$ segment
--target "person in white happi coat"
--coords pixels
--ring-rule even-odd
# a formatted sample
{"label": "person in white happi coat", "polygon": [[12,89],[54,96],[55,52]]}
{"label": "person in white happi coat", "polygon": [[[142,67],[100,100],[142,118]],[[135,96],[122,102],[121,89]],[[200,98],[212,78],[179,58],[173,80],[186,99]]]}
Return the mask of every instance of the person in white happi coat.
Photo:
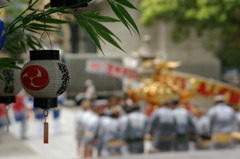
{"label": "person in white happi coat", "polygon": [[215,98],[215,105],[211,108],[210,108],[208,112],[208,116],[210,120],[210,130],[212,134],[213,149],[214,148],[218,149],[225,148],[229,148],[233,146],[234,145],[233,142],[231,135],[231,134],[234,130],[236,123],[236,118],[234,110],[228,105],[224,103],[224,96],[222,95],[217,95]]}
{"label": "person in white happi coat", "polygon": [[91,106],[87,105],[92,109],[88,109],[83,113],[79,112],[77,120],[77,131],[81,132],[79,136],[78,134],[78,138],[79,140],[80,138],[84,145],[84,149],[83,156],[86,157],[92,157],[93,152],[93,148],[94,148],[98,130],[99,128],[99,117],[94,106],[92,103],[93,102],[87,101],[91,103],[90,105]]}
{"label": "person in white happi coat", "polygon": [[91,114],[90,109],[90,101],[86,100],[83,100],[81,104],[81,109],[77,112],[75,122],[76,120],[75,124],[75,128],[77,144],[77,154],[80,158],[81,154],[82,156],[81,151],[81,147],[84,142],[84,136],[85,124],[87,120]]}
{"label": "person in white happi coat", "polygon": [[86,117],[85,123],[84,134],[84,139],[85,147],[84,149],[85,157],[92,157],[93,153],[93,149],[95,148],[97,139],[97,135],[99,130],[100,122],[100,118],[98,114],[98,107],[97,109],[95,105],[92,105],[91,108],[90,114],[87,119]]}
{"label": "person in white happi coat", "polygon": [[93,80],[87,79],[89,80],[86,80],[84,84],[85,84],[86,88],[84,99],[85,98],[88,100],[92,100],[96,99],[97,95],[96,94],[96,89],[92,81]]}
{"label": "person in white happi coat", "polygon": [[161,106],[161,107],[154,111],[148,123],[145,138],[148,140],[152,140],[152,143],[155,149],[161,151],[168,151],[172,150],[173,143],[175,134],[175,121],[173,111],[169,106],[168,104],[165,104]]}
{"label": "person in white happi coat", "polygon": [[[121,153],[121,148],[123,144],[123,142],[120,138],[120,126],[119,113],[118,109],[111,108],[111,114],[108,115],[110,116],[105,116],[101,117],[99,129],[97,137],[98,137],[98,147],[100,155],[101,156],[120,155]],[[108,112],[109,114],[109,111]]]}
{"label": "person in white happi coat", "polygon": [[189,149],[189,143],[191,135],[193,135],[195,136],[196,129],[194,123],[193,117],[187,109],[183,108],[179,105],[179,100],[175,98],[173,100],[172,98],[171,104],[174,110],[173,111],[174,117],[176,121],[176,134],[175,138],[174,145],[175,150],[180,151],[185,151]]}
{"label": "person in white happi coat", "polygon": [[210,122],[209,117],[205,114],[207,113],[203,113],[203,111],[199,110],[194,121],[196,128],[196,132],[197,138],[195,144],[196,149],[202,150],[206,150],[210,148],[211,135],[210,130]]}
{"label": "person in white happi coat", "polygon": [[144,136],[146,132],[147,120],[147,118],[145,114],[140,111],[140,107],[138,106],[132,106],[131,111],[126,117],[126,121],[125,122],[126,126],[124,127],[125,129],[122,133],[123,140],[125,141],[128,147],[128,151],[131,153],[143,153],[144,151]]}

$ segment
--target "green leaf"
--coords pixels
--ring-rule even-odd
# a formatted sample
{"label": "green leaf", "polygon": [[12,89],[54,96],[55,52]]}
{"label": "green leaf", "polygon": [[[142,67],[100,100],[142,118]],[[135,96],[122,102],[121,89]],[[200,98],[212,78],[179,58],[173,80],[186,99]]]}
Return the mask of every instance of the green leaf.
{"label": "green leaf", "polygon": [[63,20],[50,17],[41,17],[38,21],[45,23],[61,24],[66,23],[71,23],[68,21]]}
{"label": "green leaf", "polygon": [[99,35],[104,39],[114,46],[118,48],[124,52],[125,52],[113,38],[107,33],[97,28],[96,27],[96,31],[98,34]]}
{"label": "green leaf", "polygon": [[57,27],[45,24],[33,23],[32,23],[26,26],[27,31],[28,30],[32,30],[37,31],[37,30],[39,31],[43,31],[58,32],[59,30],[59,28]]}
{"label": "green leaf", "polygon": [[32,29],[28,28],[25,29],[33,33],[40,34],[40,33]]}
{"label": "green leaf", "polygon": [[32,3],[32,0],[29,0],[28,5],[29,3],[29,7]]}
{"label": "green leaf", "polygon": [[2,5],[4,6],[0,6],[0,9],[7,7],[7,5]]}
{"label": "green leaf", "polygon": [[23,49],[26,50],[26,47],[24,42],[22,41],[20,41],[20,44]]}
{"label": "green leaf", "polygon": [[128,23],[123,16],[116,5],[116,3],[115,5],[112,1],[108,0],[108,2],[116,16],[117,16],[126,27],[129,31],[131,34],[131,31],[129,27]]}
{"label": "green leaf", "polygon": [[119,10],[125,18],[132,26],[134,29],[138,34],[140,37],[140,33],[136,24],[129,13],[127,12],[125,8],[120,5],[117,5],[117,6]]}
{"label": "green leaf", "polygon": [[32,41],[32,40],[29,36],[26,40],[27,44],[31,49],[36,50],[37,49],[35,45],[36,45],[36,43]]}
{"label": "green leaf", "polygon": [[92,27],[88,24],[86,20],[83,19],[83,16],[82,19],[79,15],[78,17],[76,17],[78,24],[86,31],[87,31],[90,37],[93,42],[101,51],[102,52],[103,52],[101,46],[100,42],[99,41],[98,35],[97,35]]}
{"label": "green leaf", "polygon": [[44,6],[44,9],[47,9],[51,7],[50,2],[48,3]]}
{"label": "green leaf", "polygon": [[82,13],[81,15],[87,18],[90,18],[98,21],[105,22],[119,22],[119,20],[111,17],[106,16],[102,16],[94,13],[92,12],[84,12],[86,13]]}
{"label": "green leaf", "polygon": [[22,20],[22,24],[25,25],[29,23],[30,21],[31,23],[32,18],[28,16],[26,18],[25,16]]}
{"label": "green leaf", "polygon": [[32,26],[42,28],[58,28],[58,27],[50,25],[44,24],[35,23],[31,23],[27,26]]}
{"label": "green leaf", "polygon": [[35,30],[42,31],[46,31],[44,32],[48,31],[53,32],[58,32],[58,30],[54,30],[50,29],[42,28],[32,26],[28,26],[24,29],[31,31],[29,30],[37,31]]}
{"label": "green leaf", "polygon": [[115,0],[116,2],[120,4],[133,9],[138,10],[134,5],[127,0]]}
{"label": "green leaf", "polygon": [[21,69],[21,67],[15,65],[10,63],[4,62],[0,62],[0,67],[5,68],[17,69]]}
{"label": "green leaf", "polygon": [[107,33],[108,33],[108,34],[113,36],[121,42],[121,41],[116,35],[111,32],[113,31],[111,31],[106,27],[100,23],[99,23],[96,21],[89,19],[88,18],[88,22],[93,26],[95,27],[93,28],[97,28]]}
{"label": "green leaf", "polygon": [[15,62],[18,60],[14,58],[8,58],[2,57],[4,58],[0,58],[0,63],[3,63],[1,62],[5,63],[8,62],[6,63]]}
{"label": "green leaf", "polygon": [[42,47],[41,43],[39,39],[31,35],[28,35],[27,38],[27,43],[32,49],[36,50],[36,47],[42,48]]}

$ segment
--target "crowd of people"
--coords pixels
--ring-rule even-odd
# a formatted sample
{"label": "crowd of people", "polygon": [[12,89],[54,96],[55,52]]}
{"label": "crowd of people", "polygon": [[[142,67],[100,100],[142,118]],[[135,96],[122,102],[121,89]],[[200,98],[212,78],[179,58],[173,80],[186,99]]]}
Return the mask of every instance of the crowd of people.
{"label": "crowd of people", "polygon": [[[76,117],[76,128],[77,150],[78,156],[85,157],[91,157],[93,154],[93,150],[97,150],[97,156],[122,155],[140,153],[151,153],[165,151],[185,151],[189,150],[189,144],[191,140],[194,144],[196,149],[202,150],[207,149],[233,148],[238,144],[240,125],[240,117],[231,107],[224,103],[224,98],[221,94],[215,97],[215,105],[212,107],[205,113],[199,111],[198,113],[193,115],[190,111],[182,107],[181,106],[178,99],[176,98],[164,103],[154,110],[148,118],[144,112],[138,104],[130,102],[129,99],[123,98],[111,97],[106,100],[90,100],[86,99],[82,100],[80,109]],[[150,143],[150,145],[145,144]]]}

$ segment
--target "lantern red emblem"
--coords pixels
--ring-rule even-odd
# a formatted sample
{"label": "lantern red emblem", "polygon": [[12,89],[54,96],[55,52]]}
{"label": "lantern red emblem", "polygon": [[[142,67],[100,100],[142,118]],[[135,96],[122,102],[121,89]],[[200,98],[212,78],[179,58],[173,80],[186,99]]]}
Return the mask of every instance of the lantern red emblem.
{"label": "lantern red emblem", "polygon": [[50,79],[47,70],[42,67],[38,65],[31,65],[23,70],[21,74],[21,80],[24,86],[29,89],[32,90],[41,90],[45,88],[49,83]]}

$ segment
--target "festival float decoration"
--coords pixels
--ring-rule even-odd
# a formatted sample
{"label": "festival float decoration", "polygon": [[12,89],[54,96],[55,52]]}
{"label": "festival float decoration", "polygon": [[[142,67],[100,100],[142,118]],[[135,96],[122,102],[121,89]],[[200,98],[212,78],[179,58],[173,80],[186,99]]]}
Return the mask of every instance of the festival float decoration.
{"label": "festival float decoration", "polygon": [[146,109],[151,111],[146,114],[150,115],[152,111],[171,99],[177,97],[175,98],[179,98],[181,106],[187,109],[194,114],[195,109],[200,106],[202,110],[206,110],[214,104],[213,99],[216,94],[223,94],[225,97],[225,102],[230,105],[234,107],[239,107],[240,103],[240,90],[232,85],[212,79],[206,78],[200,76],[182,72],[174,71],[181,63],[176,61],[168,61],[158,57],[154,59],[145,60],[141,64],[142,69],[147,69],[151,68],[151,72],[148,76],[144,76],[139,85],[138,89],[132,90],[133,89],[128,90],[128,94],[134,99],[146,101],[151,108]]}
{"label": "festival float decoration", "polygon": [[35,50],[30,52],[30,61],[24,65],[21,74],[21,80],[23,87],[27,93],[34,97],[34,107],[37,107],[43,109],[43,113],[45,118],[44,127],[44,143],[48,143],[48,124],[46,121],[48,114],[48,109],[52,108],[57,107],[57,97],[63,93],[67,88],[70,78],[69,72],[65,64],[60,61],[59,52],[58,50]]}
{"label": "festival float decoration", "polygon": [[140,97],[147,101],[147,102],[152,104],[155,105],[159,105],[163,104],[168,101],[174,97],[178,96],[179,92],[179,88],[174,85],[173,81],[167,79],[166,77],[170,75],[171,70],[177,67],[181,64],[180,62],[176,62],[170,61],[172,62],[166,61],[164,60],[159,57],[156,58],[152,60],[147,60],[142,63],[142,67],[146,68],[149,67],[153,68],[153,72],[151,76],[151,78],[145,79],[143,81],[140,86]]}

